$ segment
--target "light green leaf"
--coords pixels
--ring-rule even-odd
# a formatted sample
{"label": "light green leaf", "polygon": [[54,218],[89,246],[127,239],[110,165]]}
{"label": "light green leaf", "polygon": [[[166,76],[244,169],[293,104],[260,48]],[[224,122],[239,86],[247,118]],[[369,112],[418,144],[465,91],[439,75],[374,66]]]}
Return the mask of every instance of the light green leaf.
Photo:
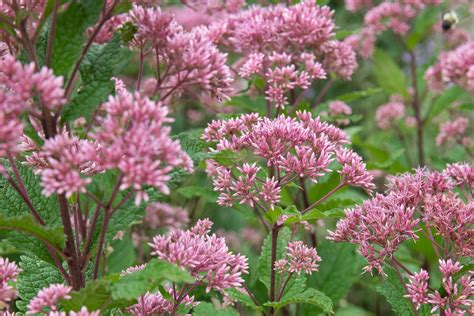
{"label": "light green leaf", "polygon": [[369,88],[365,90],[356,91],[341,95],[336,97],[335,99],[340,100],[346,102],[351,102],[356,101],[360,99],[369,97],[376,94],[383,92],[382,89],[378,88]]}
{"label": "light green leaf", "polygon": [[69,4],[66,10],[58,15],[56,29],[58,30],[54,39],[51,62],[51,66],[56,76],[63,76],[67,77],[73,66],[80,56],[85,38],[85,32],[87,27],[95,22],[98,17],[103,4],[103,0],[84,0],[80,1],[74,1]]}
{"label": "light green leaf", "polygon": [[384,266],[384,270],[387,275],[386,279],[377,287],[377,291],[383,295],[391,305],[393,310],[397,315],[402,316],[410,316],[415,315],[413,311],[412,306],[409,301],[405,296],[406,292],[403,285],[400,281],[394,269],[388,266]]}
{"label": "light green leaf", "polygon": [[374,62],[373,66],[376,71],[373,72],[378,83],[381,88],[388,94],[399,94],[405,97],[408,96],[406,80],[405,74],[403,72],[395,62],[388,54],[381,50],[377,49],[374,54]]}
{"label": "light green leaf", "polygon": [[106,100],[108,96],[114,92],[115,85],[111,78],[115,73],[120,60],[121,55],[120,40],[116,35],[111,41],[103,45],[94,44],[85,57],[80,67],[82,83],[77,94],[65,108],[62,117],[62,121],[71,121],[84,116],[88,121],[94,112],[102,102]]}
{"label": "light green leaf", "polygon": [[6,217],[0,214],[0,230],[13,230],[22,232],[37,238],[46,244],[51,246],[59,250],[63,250],[65,243],[65,238],[63,230],[61,227],[51,228],[41,225],[34,221],[31,215],[25,215],[17,217]]}
{"label": "light green leaf", "polygon": [[149,262],[143,270],[123,276],[115,283],[111,287],[112,297],[117,300],[122,299],[132,300],[137,298],[149,291],[157,289],[161,282],[165,280],[178,283],[190,283],[194,282],[194,278],[189,273],[170,263],[154,259]]}
{"label": "light green leaf", "polygon": [[433,106],[429,114],[429,118],[433,118],[440,114],[445,110],[449,108],[455,101],[459,100],[460,96],[466,95],[466,92],[458,86],[452,86],[446,90],[437,98],[433,102]]}
{"label": "light green leaf", "polygon": [[201,302],[197,307],[193,308],[193,312],[192,315],[195,316],[238,316],[239,314],[237,311],[231,308],[222,309],[218,309],[211,303],[205,302]]}
{"label": "light green leaf", "polygon": [[351,287],[360,277],[360,272],[364,262],[361,256],[357,254],[355,245],[345,243],[334,243],[326,241],[317,246],[318,255],[322,258],[319,268],[319,271],[308,277],[308,281],[311,286],[323,292],[328,296],[336,303],[346,295]]}
{"label": "light green leaf", "polygon": [[257,311],[261,311],[263,310],[261,306],[257,306],[250,297],[246,294],[233,288],[230,289],[226,290],[226,292],[231,298],[244,305],[252,309]]}
{"label": "light green leaf", "polygon": [[52,284],[58,284],[63,283],[63,279],[57,268],[33,255],[24,255],[20,257],[19,267],[23,270],[18,277],[17,288],[19,299],[17,302],[17,306],[21,312],[25,312],[27,305],[32,298],[36,296],[39,290]]}
{"label": "light green leaf", "polygon": [[323,293],[315,289],[309,288],[303,292],[295,295],[291,297],[282,298],[281,302],[270,302],[264,303],[264,306],[274,307],[275,309],[279,309],[287,305],[297,303],[301,303],[310,304],[318,307],[322,309],[326,313],[333,313],[333,303],[331,299]]}
{"label": "light green leaf", "polygon": [[178,188],[177,192],[181,195],[187,199],[199,197],[197,198],[203,198],[209,202],[215,202],[217,199],[218,195],[216,192],[205,186],[199,186],[195,185],[193,186],[189,186]]}

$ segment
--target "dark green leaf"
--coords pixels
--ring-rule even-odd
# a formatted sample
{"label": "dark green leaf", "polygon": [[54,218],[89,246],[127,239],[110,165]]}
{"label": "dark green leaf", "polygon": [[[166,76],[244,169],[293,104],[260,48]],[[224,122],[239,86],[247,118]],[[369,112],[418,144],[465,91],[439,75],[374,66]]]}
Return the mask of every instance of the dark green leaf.
{"label": "dark green leaf", "polygon": [[376,50],[374,54],[374,62],[373,66],[376,71],[373,72],[378,83],[381,88],[388,94],[399,94],[407,98],[408,94],[406,87],[406,78],[403,72],[395,62],[388,54],[381,50]]}
{"label": "dark green leaf", "polygon": [[413,311],[412,306],[409,301],[405,296],[406,292],[403,285],[400,281],[395,270],[389,266],[385,266],[384,270],[387,275],[386,279],[377,287],[377,291],[386,297],[387,301],[391,304],[393,310],[397,315],[402,316],[410,316],[415,315]]}
{"label": "dark green leaf", "polygon": [[263,304],[266,306],[270,306],[276,308],[274,309],[279,309],[287,305],[297,303],[301,303],[310,304],[318,307],[322,309],[326,313],[333,313],[333,304],[330,298],[323,293],[315,289],[310,288],[301,293],[295,295],[291,297],[282,298],[279,302],[268,302]]}
{"label": "dark green leaf", "polygon": [[212,303],[202,302],[197,306],[197,307],[193,308],[193,312],[192,315],[197,316],[238,316],[239,314],[237,311],[231,308],[221,309],[217,309]]}

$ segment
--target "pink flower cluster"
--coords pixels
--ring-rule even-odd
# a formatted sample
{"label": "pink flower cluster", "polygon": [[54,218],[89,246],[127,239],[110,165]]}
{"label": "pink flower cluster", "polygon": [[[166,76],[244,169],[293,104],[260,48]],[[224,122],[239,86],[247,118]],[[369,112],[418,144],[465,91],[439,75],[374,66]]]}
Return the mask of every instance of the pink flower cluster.
{"label": "pink flower cluster", "polygon": [[331,116],[350,115],[352,114],[352,110],[345,102],[341,101],[337,100],[339,101],[334,101],[329,103],[328,108],[329,109],[329,113]]}
{"label": "pink flower cluster", "polygon": [[472,139],[467,131],[469,127],[469,119],[465,117],[459,117],[453,120],[443,123],[440,127],[440,131],[436,138],[436,143],[438,146],[442,146],[448,143],[457,143],[469,148],[472,144]]}
{"label": "pink flower cluster", "polygon": [[[445,255],[472,256],[474,252],[473,231],[474,218],[473,205],[469,198],[467,203],[455,193],[455,188],[465,189],[467,195],[471,195],[471,188],[474,170],[472,165],[458,163],[447,167],[443,172],[429,171],[425,169],[419,169],[413,174],[408,173],[389,178],[388,190],[385,195],[379,194],[354,209],[346,210],[346,218],[338,222],[336,231],[329,233],[329,239],[337,241],[346,241],[358,244],[360,253],[368,260],[369,264],[364,270],[370,271],[374,268],[383,273],[382,267],[386,259],[391,259],[402,243],[409,239],[417,239],[419,233],[432,228],[436,235],[442,237],[446,245],[443,249],[435,249],[441,252],[447,252]],[[438,247],[435,243],[432,247]]]}
{"label": "pink flower cluster", "polygon": [[368,9],[364,17],[364,27],[360,32],[346,38],[345,42],[349,44],[364,58],[368,58],[372,55],[377,35],[382,33],[389,29],[398,35],[405,35],[410,31],[412,21],[428,6],[436,6],[440,4],[440,0],[420,0],[408,1],[404,0],[388,1],[383,1],[374,5],[371,0],[346,0],[346,8],[351,11],[358,11],[364,9]]}
{"label": "pink flower cluster", "polygon": [[357,154],[341,147],[347,142],[347,137],[343,131],[317,118],[313,119],[310,113],[304,112],[297,112],[297,118],[291,118],[281,115],[274,119],[262,118],[257,114],[246,114],[234,119],[214,121],[209,124],[204,133],[203,137],[206,141],[215,145],[214,151],[218,156],[221,151],[230,151],[237,155],[246,152],[252,153],[255,158],[264,160],[263,166],[276,170],[274,174],[267,174],[265,170],[256,163],[246,162],[242,163],[221,164],[216,160],[208,160],[207,173],[214,178],[214,189],[220,193],[218,204],[230,206],[236,202],[259,206],[266,210],[272,207],[279,202],[281,187],[287,184],[297,177],[309,179],[316,183],[318,178],[332,170],[328,168],[336,158],[342,166],[341,179],[346,184],[361,187],[368,191],[373,190],[372,177],[365,169],[365,165]]}
{"label": "pink flower cluster", "polygon": [[280,5],[266,7],[254,6],[247,10],[228,16],[219,23],[225,27],[225,38],[221,41],[232,50],[244,55],[245,62],[240,63],[239,74],[246,79],[256,74],[263,78],[267,84],[265,88],[265,93],[267,100],[282,108],[288,104],[287,93],[298,88],[305,91],[315,79],[326,79],[326,74],[330,72],[346,80],[350,78],[357,67],[355,55],[350,46],[334,39],[335,24],[333,18],[333,12],[326,6],[317,6],[314,1],[307,0],[289,7]]}
{"label": "pink flower cluster", "polygon": [[153,229],[160,228],[175,228],[177,229],[182,228],[189,223],[189,217],[188,212],[184,209],[179,207],[175,207],[168,204],[164,203],[155,202],[148,205],[146,209],[146,213],[144,219],[144,223]]}
{"label": "pink flower cluster", "polygon": [[99,124],[91,135],[99,145],[98,154],[102,163],[101,167],[105,169],[118,169],[122,174],[121,191],[130,188],[137,191],[136,200],[137,204],[148,198],[142,186],[152,186],[166,194],[170,193],[166,183],[170,178],[169,173],[176,167],[182,167],[191,173],[193,169],[192,159],[181,149],[179,142],[170,138],[170,127],[163,125],[173,120],[167,117],[169,109],[161,103],[153,101],[136,93],[132,94],[123,90],[114,97],[110,96],[108,101],[101,106],[106,115],[99,118]]}
{"label": "pink flower cluster", "polygon": [[[232,90],[230,86],[232,79],[230,70],[226,64],[227,56],[219,50],[213,42],[213,32],[204,27],[195,28],[190,31],[186,31],[175,21],[170,13],[163,12],[158,8],[134,6],[129,15],[129,20],[138,28],[131,45],[156,55],[157,65],[157,75],[154,94],[159,93],[162,99],[181,92],[187,89],[197,88],[218,99],[226,99]],[[151,47],[149,50],[145,48],[148,43]]]}
{"label": "pink flower cluster", "polygon": [[392,126],[395,121],[400,119],[404,117],[405,113],[405,105],[401,101],[398,96],[392,96],[389,102],[379,107],[376,112],[376,118],[377,126],[382,129],[388,129]]}
{"label": "pink flower cluster", "polygon": [[436,63],[427,70],[425,74],[425,79],[427,82],[430,89],[435,92],[440,92],[450,83],[456,84],[466,90],[471,94],[474,94],[474,41],[470,41],[453,50],[446,52],[440,54]]}
{"label": "pink flower cluster", "polygon": [[281,273],[287,272],[301,274],[304,270],[304,273],[310,274],[314,271],[318,271],[318,263],[322,260],[317,254],[316,249],[307,246],[301,241],[297,241],[293,242],[289,242],[287,247],[287,251],[286,258],[278,260],[274,263],[274,269]]}
{"label": "pink flower cluster", "polygon": [[40,104],[55,112],[65,103],[64,94],[62,87],[63,81],[62,77],[55,77],[50,69],[43,67],[39,72],[35,72],[33,64],[23,65],[10,55],[0,58],[0,158],[9,155],[13,155],[19,151],[18,147],[20,138],[23,133],[23,123],[21,122],[20,115],[25,112],[34,113],[38,111],[39,107],[33,99],[37,95]]}
{"label": "pink flower cluster", "polygon": [[[139,298],[137,304],[131,306],[126,309],[126,311],[134,316],[153,315],[158,315],[171,314],[173,310],[174,304],[172,301],[168,300],[160,293],[149,293],[149,292]],[[185,295],[182,299],[181,304],[191,307],[200,304],[194,302],[194,296],[192,297]],[[166,289],[171,296],[175,294],[171,288],[167,285]]]}
{"label": "pink flower cluster", "polygon": [[472,301],[474,284],[473,273],[469,271],[458,279],[454,279],[453,276],[461,271],[463,267],[460,263],[451,259],[444,260],[439,259],[439,268],[442,274],[442,286],[444,291],[440,292],[436,290],[428,290],[429,274],[423,269],[418,273],[413,274],[409,279],[410,283],[407,286],[407,296],[419,309],[422,304],[429,304],[432,306],[431,313],[438,311],[442,311],[444,315],[455,316],[469,314],[472,308],[473,300]]}
{"label": "pink flower cluster", "polygon": [[229,252],[224,238],[217,237],[215,234],[209,235],[210,229],[212,225],[211,221],[206,219],[197,221],[196,225],[189,230],[171,230],[168,234],[155,236],[150,246],[153,250],[152,254],[157,256],[159,259],[174,263],[181,267],[186,269],[190,274],[196,278],[196,282],[200,283],[207,282],[207,291],[214,289],[221,291],[228,288],[235,288],[241,287],[244,281],[242,278],[242,273],[248,273],[248,267],[247,258],[240,255],[235,255]]}
{"label": "pink flower cluster", "polygon": [[78,312],[71,311],[68,313],[59,310],[58,304],[60,300],[67,300],[71,298],[70,294],[71,290],[71,287],[60,284],[53,284],[48,287],[41,289],[36,296],[29,303],[28,307],[27,314],[44,314],[50,316],[99,316],[100,311],[89,312],[87,307],[83,306]]}
{"label": "pink flower cluster", "polygon": [[9,302],[16,297],[16,292],[11,283],[15,282],[18,275],[21,271],[15,263],[11,262],[7,259],[0,257],[0,304],[5,304]]}

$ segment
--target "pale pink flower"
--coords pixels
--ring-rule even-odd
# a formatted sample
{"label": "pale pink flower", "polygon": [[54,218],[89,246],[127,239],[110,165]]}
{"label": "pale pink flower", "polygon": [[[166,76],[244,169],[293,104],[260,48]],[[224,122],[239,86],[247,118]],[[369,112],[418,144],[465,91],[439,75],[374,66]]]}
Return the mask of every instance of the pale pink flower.
{"label": "pale pink flower", "polygon": [[98,316],[100,315],[100,311],[98,310],[93,312],[89,312],[87,308],[88,307],[83,306],[80,311],[76,312],[72,311],[69,312],[69,316]]}
{"label": "pale pink flower", "polygon": [[366,190],[370,194],[375,188],[375,184],[372,183],[374,178],[371,173],[367,172],[365,163],[363,163],[362,158],[356,153],[351,150],[344,148],[336,150],[336,154],[337,160],[342,166],[342,170],[340,171],[342,182],[354,186],[360,187]]}
{"label": "pale pink flower", "polygon": [[120,189],[124,190],[130,188],[137,191],[136,204],[140,203],[142,199],[146,200],[148,196],[143,190],[143,186],[147,185],[155,187],[165,194],[169,193],[167,182],[170,178],[169,173],[176,167],[184,167],[188,172],[193,172],[193,163],[189,156],[181,149],[178,141],[170,139],[170,128],[164,125],[173,120],[167,117],[168,109],[161,103],[152,101],[138,93],[133,94],[123,91],[122,93],[110,99],[101,106],[105,112],[105,116],[99,118],[100,123],[95,129],[92,135],[99,145],[99,155],[102,162],[102,167],[106,169],[118,168],[122,175],[122,183]]}
{"label": "pale pink flower", "polygon": [[358,11],[364,8],[369,7],[372,5],[372,0],[345,0],[345,6],[347,10],[352,11]]}
{"label": "pale pink flower", "polygon": [[405,114],[405,105],[399,101],[391,100],[391,101],[379,107],[376,112],[376,116],[377,126],[382,129],[386,129],[390,128],[395,121],[401,119]]}
{"label": "pale pink flower", "polygon": [[293,273],[301,274],[303,272],[307,274],[312,274],[313,271],[318,271],[318,263],[322,260],[317,254],[316,249],[311,247],[306,246],[302,241],[296,241],[292,242],[289,242],[286,248],[287,252],[285,259],[277,260],[274,264],[274,269],[280,273],[286,272]]}
{"label": "pale pink flower", "polygon": [[224,238],[220,238],[215,235],[209,235],[209,230],[212,223],[208,220],[200,221],[190,230],[171,230],[168,234],[155,236],[152,243],[150,245],[153,250],[152,254],[157,256],[159,259],[174,263],[181,267],[185,268],[191,275],[195,277],[197,282],[205,281],[207,284],[207,292],[212,289],[221,290],[228,288],[240,287],[243,284],[242,273],[248,273],[248,269],[247,258],[240,255],[235,255],[229,252]]}
{"label": "pale pink flower", "polygon": [[456,186],[463,187],[461,186],[474,187],[474,166],[471,164],[458,162],[460,163],[448,164],[444,172],[445,174],[453,179]]}
{"label": "pale pink flower", "polygon": [[136,272],[143,270],[146,266],[146,264],[140,264],[142,265],[138,265],[130,267],[125,270],[122,271],[120,275],[120,276],[124,276]]}
{"label": "pale pink flower", "polygon": [[459,117],[453,120],[443,123],[440,127],[440,131],[436,138],[436,145],[441,146],[449,142],[454,143],[460,143],[462,138],[464,137],[469,126],[469,119],[465,117]]}
{"label": "pale pink flower", "polygon": [[329,108],[329,114],[332,116],[346,115],[350,115],[352,114],[352,110],[345,102],[341,101],[332,101],[334,102],[330,102],[328,106]]}
{"label": "pale pink flower", "polygon": [[410,282],[407,286],[407,293],[406,297],[408,297],[415,305],[418,310],[423,304],[428,304],[428,285],[429,275],[425,270],[421,269],[419,273],[415,273],[409,277],[409,282]]}
{"label": "pale pink flower", "polygon": [[187,225],[189,221],[189,217],[188,212],[184,209],[179,207],[175,207],[170,205],[166,203],[155,202],[148,205],[146,209],[146,213],[144,219],[144,223],[148,226],[153,229],[159,228],[165,228],[169,229],[174,228],[181,228]]}
{"label": "pale pink flower", "polygon": [[[162,315],[171,313],[174,305],[173,302],[163,297],[161,293],[152,293],[148,292],[139,298],[137,304],[131,306],[126,309],[126,311],[134,316],[155,315]],[[194,301],[194,296],[185,295],[182,299],[181,304],[190,307],[196,306],[200,303]],[[174,293],[170,286],[166,285],[165,288],[170,295],[173,296],[173,294],[178,295],[178,293]]]}
{"label": "pale pink flower", "polygon": [[71,290],[70,286],[66,286],[61,284],[53,284],[48,287],[41,289],[36,296],[29,302],[28,307],[28,314],[33,314],[40,313],[44,312],[44,309],[47,308],[53,312],[58,310],[58,305],[59,300],[64,299],[69,299],[71,298],[69,294]]}
{"label": "pale pink flower", "polygon": [[16,297],[16,292],[14,288],[11,283],[16,282],[17,277],[21,271],[18,267],[14,262],[10,262],[7,258],[0,257],[0,303],[4,304],[10,301]]}

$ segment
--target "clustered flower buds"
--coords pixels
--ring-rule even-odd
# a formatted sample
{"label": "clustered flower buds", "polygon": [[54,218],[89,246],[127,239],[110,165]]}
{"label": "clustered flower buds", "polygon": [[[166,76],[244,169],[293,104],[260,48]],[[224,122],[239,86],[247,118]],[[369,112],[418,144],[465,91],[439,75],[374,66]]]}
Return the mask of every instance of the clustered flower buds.
{"label": "clustered flower buds", "polygon": [[0,304],[6,304],[16,297],[16,291],[12,283],[16,282],[16,279],[21,270],[18,267],[14,262],[11,262],[7,259],[0,257]]}
{"label": "clustered flower buds", "polygon": [[207,291],[214,289],[221,291],[228,288],[232,288],[241,287],[243,283],[242,274],[248,272],[248,267],[247,258],[239,254],[235,255],[229,252],[224,238],[209,234],[212,225],[211,221],[206,219],[198,221],[194,227],[186,231],[175,229],[164,235],[155,236],[149,246],[153,249],[152,254],[157,256],[159,259],[176,264],[181,267],[186,269],[190,274],[196,278],[196,282],[200,283],[207,282]]}
{"label": "clustered flower buds", "polygon": [[472,298],[473,294],[474,282],[472,271],[471,271],[457,279],[452,277],[464,267],[460,263],[451,259],[444,260],[440,258],[439,263],[439,269],[442,274],[442,287],[443,291],[429,290],[428,283],[430,277],[428,273],[423,269],[409,277],[409,283],[407,286],[407,297],[415,304],[418,310],[424,304],[429,304],[432,306],[431,313],[439,311],[443,311],[445,315],[464,315],[470,312],[473,302]]}
{"label": "clustered flower buds", "polygon": [[287,254],[285,259],[280,259],[275,262],[274,267],[279,273],[287,272],[301,274],[302,272],[310,274],[314,271],[318,271],[318,262],[322,260],[317,254],[316,249],[304,245],[302,241],[295,241],[293,242],[289,242],[287,248]]}
{"label": "clustered flower buds", "polygon": [[148,205],[146,209],[146,213],[144,219],[144,223],[153,229],[160,228],[175,228],[177,229],[182,228],[188,224],[189,220],[188,212],[184,209],[179,207],[175,207],[170,205],[166,203],[155,202]]}
{"label": "clustered flower buds", "polygon": [[[281,115],[274,119],[262,118],[255,114],[246,114],[234,119],[214,121],[208,125],[202,137],[207,141],[215,144],[215,153],[226,150],[234,152],[251,152],[256,159],[260,158],[264,160],[262,167],[255,163],[247,162],[230,165],[221,164],[215,160],[208,160],[207,172],[214,178],[214,189],[220,193],[218,204],[230,206],[237,202],[269,209],[279,202],[281,187],[287,184],[297,177],[309,179],[316,183],[320,177],[332,170],[328,168],[335,159],[342,165],[341,178],[343,184],[361,187],[370,192],[374,187],[372,181],[373,177],[367,172],[360,156],[348,149],[344,149],[342,145],[348,142],[346,134],[338,128],[325,122],[321,122],[319,118],[312,119],[310,112],[297,112],[297,118],[291,118]],[[265,173],[263,166],[275,170],[274,174]]]}
{"label": "clustered flower buds", "polygon": [[395,121],[400,119],[404,117],[405,113],[405,105],[400,101],[398,96],[392,96],[389,102],[379,107],[376,112],[376,118],[377,126],[382,129],[387,129],[391,127]]}
{"label": "clustered flower buds", "polygon": [[[474,250],[474,244],[472,239],[474,218],[472,202],[463,200],[455,190],[459,189],[466,190],[467,195],[471,194],[473,180],[474,166],[467,164],[455,164],[449,166],[442,172],[429,171],[425,169],[419,169],[413,174],[406,173],[399,176],[389,178],[388,190],[384,195],[378,194],[372,199],[365,201],[362,205],[350,210],[346,210],[346,218],[338,221],[336,231],[329,233],[329,239],[337,241],[347,241],[359,245],[359,251],[367,260],[369,264],[364,270],[370,271],[374,268],[383,274],[383,265],[385,261],[391,259],[402,243],[409,239],[415,240],[419,238],[419,233],[425,233],[425,229],[432,230],[436,236],[440,236],[445,240],[446,248],[436,250],[451,255],[472,257]],[[434,243],[433,247],[440,247]]]}

